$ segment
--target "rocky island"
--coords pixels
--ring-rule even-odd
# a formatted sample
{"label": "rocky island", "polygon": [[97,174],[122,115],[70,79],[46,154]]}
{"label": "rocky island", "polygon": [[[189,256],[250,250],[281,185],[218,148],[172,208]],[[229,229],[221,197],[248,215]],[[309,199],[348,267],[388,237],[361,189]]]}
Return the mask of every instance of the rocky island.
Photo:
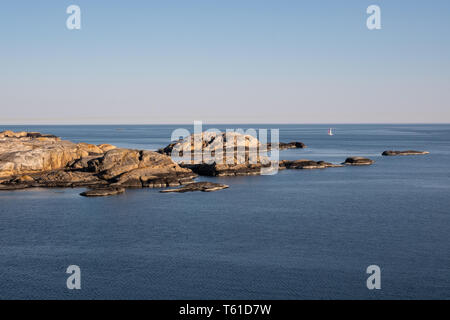
{"label": "rocky island", "polygon": [[343,165],[359,166],[364,165],[370,165],[374,163],[374,161],[370,159],[362,157],[348,157],[343,163]]}
{"label": "rocky island", "polygon": [[384,151],[382,154],[382,156],[399,156],[418,155],[422,155],[429,154],[429,152],[427,151],[417,151],[413,150],[401,151],[397,151],[387,150],[389,151]]}
{"label": "rocky island", "polygon": [[[82,196],[93,197],[115,195],[125,192],[126,188],[161,188],[182,186],[176,189],[162,190],[166,192],[214,191],[227,188],[229,186],[210,182],[195,182],[194,180],[198,175],[209,176],[228,176],[261,175],[265,169],[275,166],[276,169],[321,169],[339,167],[346,165],[371,165],[373,160],[360,157],[350,157],[342,164],[335,164],[323,161],[315,161],[306,159],[273,161],[264,153],[258,152],[273,148],[271,144],[263,146],[254,136],[237,133],[217,134],[209,132],[193,135],[170,144],[157,152],[151,151],[120,148],[107,144],[97,145],[67,141],[53,135],[42,134],[37,132],[19,132],[5,131],[0,133],[0,190],[9,190],[39,187],[87,187],[87,191],[81,193]],[[278,149],[305,148],[304,144],[298,141],[279,145]]]}
{"label": "rocky island", "polygon": [[198,191],[206,192],[210,192],[225,189],[230,187],[227,185],[217,183],[207,182],[195,182],[190,184],[183,186],[179,188],[162,190],[159,192],[164,193],[180,193]]}
{"label": "rocky island", "polygon": [[345,165],[339,164],[335,164],[323,161],[317,161],[302,159],[300,160],[296,160],[292,161],[288,160],[282,160],[279,165],[281,170],[282,169],[320,169],[338,167],[342,167]]}

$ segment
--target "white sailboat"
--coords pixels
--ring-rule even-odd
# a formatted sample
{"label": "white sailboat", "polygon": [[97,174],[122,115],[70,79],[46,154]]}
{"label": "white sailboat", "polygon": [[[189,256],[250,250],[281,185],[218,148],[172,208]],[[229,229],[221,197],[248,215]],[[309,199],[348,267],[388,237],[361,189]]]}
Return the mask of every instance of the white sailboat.
{"label": "white sailboat", "polygon": [[328,133],[329,136],[333,136],[334,135],[332,131],[332,128],[329,128]]}

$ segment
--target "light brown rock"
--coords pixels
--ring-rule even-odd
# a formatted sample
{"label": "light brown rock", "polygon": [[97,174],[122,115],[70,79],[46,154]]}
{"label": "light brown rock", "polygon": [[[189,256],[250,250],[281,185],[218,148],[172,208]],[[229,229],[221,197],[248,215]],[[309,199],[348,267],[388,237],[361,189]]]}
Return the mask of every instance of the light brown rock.
{"label": "light brown rock", "polygon": [[108,144],[101,144],[96,146],[98,147],[104,152],[106,152],[117,148],[118,147]]}
{"label": "light brown rock", "polygon": [[[95,145],[84,143],[75,144],[69,141],[62,141],[52,135],[43,135],[39,133],[16,134],[9,132],[4,132],[0,142],[0,190],[8,190],[33,187],[79,187],[83,186],[100,187],[103,191],[108,186],[115,189],[126,187],[158,187],[177,186],[187,183],[191,183],[196,174],[186,168],[181,167],[166,155],[151,151],[126,149],[120,149],[110,145]],[[40,139],[47,138],[46,142]],[[110,150],[104,153],[103,150]]]}

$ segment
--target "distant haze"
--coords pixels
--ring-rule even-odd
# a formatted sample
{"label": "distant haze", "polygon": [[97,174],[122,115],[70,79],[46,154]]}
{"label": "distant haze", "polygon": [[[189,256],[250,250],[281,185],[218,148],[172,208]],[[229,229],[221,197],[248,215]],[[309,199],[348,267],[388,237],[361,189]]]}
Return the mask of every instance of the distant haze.
{"label": "distant haze", "polygon": [[[212,123],[413,123],[450,122],[450,4],[449,0],[424,1],[348,0],[344,1],[254,0],[213,1],[209,0],[107,1],[76,0],[31,1],[15,0],[2,3],[0,10],[0,124],[130,124],[191,123],[196,120]],[[369,31],[366,26],[366,7],[375,3],[381,7],[382,29]],[[76,3],[81,9],[81,30],[67,30],[66,25],[66,7]]]}

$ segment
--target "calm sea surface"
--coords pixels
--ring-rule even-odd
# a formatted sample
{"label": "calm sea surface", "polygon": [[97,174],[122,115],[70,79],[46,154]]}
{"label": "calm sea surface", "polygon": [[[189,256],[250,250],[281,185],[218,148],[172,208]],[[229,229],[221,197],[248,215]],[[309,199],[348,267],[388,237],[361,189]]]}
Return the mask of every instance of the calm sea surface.
{"label": "calm sea surface", "polygon": [[[287,170],[273,176],[206,178],[201,179],[230,184],[230,189],[211,193],[160,194],[157,189],[129,190],[123,195],[104,198],[85,198],[78,195],[85,189],[40,189],[0,192],[0,298],[101,299],[118,298],[131,299],[300,299],[367,298],[371,299],[402,298],[450,298],[450,125],[334,125],[335,136],[327,136],[328,125],[241,125],[242,128],[280,128],[280,141],[301,141],[308,145],[308,149],[282,151],[280,159],[308,159],[341,162],[348,156],[367,156],[377,161],[373,166],[334,168],[323,170]],[[0,129],[37,131],[54,134],[76,142],[109,143],[122,147],[154,150],[169,143],[172,130],[180,126],[4,126]],[[73,264],[81,266],[82,290],[66,289],[66,267]],[[381,266],[381,290],[369,291],[366,287],[366,267],[373,264]],[[428,156],[381,157],[381,152],[388,149],[401,150],[414,149],[431,151]],[[215,126],[222,130],[236,126]]]}

